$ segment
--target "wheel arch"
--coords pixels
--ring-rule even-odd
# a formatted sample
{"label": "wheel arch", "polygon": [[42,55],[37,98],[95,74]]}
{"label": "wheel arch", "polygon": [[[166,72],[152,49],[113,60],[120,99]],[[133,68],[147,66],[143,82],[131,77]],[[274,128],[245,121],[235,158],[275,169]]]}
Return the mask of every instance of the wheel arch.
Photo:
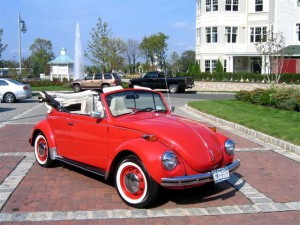
{"label": "wheel arch", "polygon": [[46,121],[42,121],[36,125],[32,133],[31,137],[29,141],[31,146],[34,146],[35,141],[38,135],[38,134],[42,133],[46,137],[48,144],[50,148],[56,147],[56,145],[53,132],[52,131],[50,124]]}
{"label": "wheel arch", "polygon": [[106,180],[109,177],[113,176],[117,166],[120,161],[125,157],[129,155],[134,155],[138,157],[147,171],[150,176],[159,184],[160,184],[162,177],[168,177],[185,175],[186,171],[180,156],[179,157],[180,162],[176,169],[169,171],[165,170],[162,165],[161,160],[162,155],[171,149],[164,143],[158,140],[153,142],[148,141],[143,138],[135,138],[137,139],[127,141],[122,144],[113,151],[110,162],[108,165],[105,176]]}

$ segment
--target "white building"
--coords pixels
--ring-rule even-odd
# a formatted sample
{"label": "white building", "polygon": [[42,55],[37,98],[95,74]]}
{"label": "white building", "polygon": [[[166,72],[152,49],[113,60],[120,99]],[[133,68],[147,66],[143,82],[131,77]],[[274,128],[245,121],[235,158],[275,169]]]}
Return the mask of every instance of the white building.
{"label": "white building", "polygon": [[[282,32],[285,38],[286,46],[294,46],[299,51],[300,41],[300,0],[196,0],[196,59],[199,63],[201,71],[212,72],[216,67],[217,60],[220,60],[226,72],[261,72],[261,69],[257,62],[259,58],[253,43],[263,40],[269,30],[275,33]],[[300,57],[300,52],[293,53],[295,57]]]}
{"label": "white building", "polygon": [[73,75],[74,67],[74,62],[70,57],[66,55],[66,49],[64,48],[62,48],[60,56],[49,62],[47,63],[50,64],[50,80],[53,80],[53,78],[57,78],[60,80],[67,79],[69,82],[69,80],[74,78],[74,73]]}

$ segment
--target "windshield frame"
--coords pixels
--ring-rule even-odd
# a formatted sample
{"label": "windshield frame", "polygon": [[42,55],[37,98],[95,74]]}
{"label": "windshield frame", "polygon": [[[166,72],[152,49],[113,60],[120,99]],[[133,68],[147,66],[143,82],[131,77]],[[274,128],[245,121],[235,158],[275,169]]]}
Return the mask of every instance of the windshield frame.
{"label": "windshield frame", "polygon": [[109,93],[105,97],[105,101],[107,105],[107,110],[113,117],[117,117],[122,116],[128,114],[134,114],[137,112],[152,112],[169,113],[170,111],[168,106],[165,101],[164,97],[159,93],[154,91],[142,90],[131,89],[126,91]]}

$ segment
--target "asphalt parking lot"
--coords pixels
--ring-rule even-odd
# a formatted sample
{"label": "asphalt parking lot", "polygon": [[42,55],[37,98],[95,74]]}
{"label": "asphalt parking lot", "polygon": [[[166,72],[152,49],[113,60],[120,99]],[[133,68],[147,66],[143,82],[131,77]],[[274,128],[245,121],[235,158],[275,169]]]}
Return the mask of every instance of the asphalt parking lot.
{"label": "asphalt parking lot", "polygon": [[62,165],[48,169],[40,167],[35,161],[32,148],[28,143],[28,139],[35,123],[45,117],[46,108],[34,99],[25,100],[15,104],[0,104],[0,223],[4,225],[13,224],[127,224],[198,224],[205,225],[220,224],[224,225],[241,224],[300,224],[300,159],[299,155],[286,151],[277,146],[269,144],[189,111],[184,106],[185,102],[197,99],[203,99],[206,97],[195,94],[190,97],[171,96],[171,103],[176,106],[176,114],[201,121],[206,124],[217,126],[219,131],[234,139],[237,144],[236,158],[241,158],[241,168],[231,176],[230,180],[216,185],[208,185],[188,190],[177,191],[161,190],[159,199],[151,209],[135,209],[125,205],[119,197],[112,183],[104,182],[101,178],[79,170]]}

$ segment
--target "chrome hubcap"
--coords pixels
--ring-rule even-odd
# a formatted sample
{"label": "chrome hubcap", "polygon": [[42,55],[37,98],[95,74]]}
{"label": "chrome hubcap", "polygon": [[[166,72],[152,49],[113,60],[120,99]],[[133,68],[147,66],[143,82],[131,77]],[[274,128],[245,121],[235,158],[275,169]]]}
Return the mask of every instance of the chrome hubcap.
{"label": "chrome hubcap", "polygon": [[127,189],[130,193],[135,194],[139,191],[140,186],[140,182],[139,181],[138,176],[133,173],[128,173],[124,178],[124,182]]}
{"label": "chrome hubcap", "polygon": [[38,154],[42,157],[46,156],[45,155],[46,149],[46,147],[44,143],[40,143],[38,146]]}

